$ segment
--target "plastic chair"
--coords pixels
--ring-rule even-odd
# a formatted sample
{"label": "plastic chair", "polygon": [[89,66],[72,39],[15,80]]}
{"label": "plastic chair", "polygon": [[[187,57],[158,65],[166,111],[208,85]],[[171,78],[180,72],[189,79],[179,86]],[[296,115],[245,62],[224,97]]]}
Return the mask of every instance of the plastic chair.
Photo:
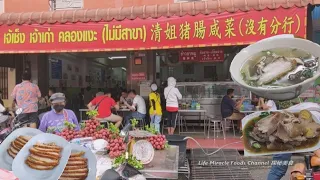
{"label": "plastic chair", "polygon": [[143,119],[137,119],[138,122],[137,127],[138,129],[139,127],[142,131],[144,129],[146,125],[145,118],[141,118]]}
{"label": "plastic chair", "polygon": [[162,134],[165,134],[163,133],[165,128],[167,128],[165,121],[166,123],[168,119],[169,118],[162,118],[161,122],[162,120],[162,124],[161,127],[162,125],[161,130]]}
{"label": "plastic chair", "polygon": [[222,123],[221,117],[219,117],[212,115],[208,115],[207,117],[209,121],[208,124],[208,136],[206,137],[210,138],[210,131],[213,130],[213,133],[214,139],[219,136],[215,136],[217,135],[221,132],[223,132],[224,139],[226,138],[224,128],[224,123]]}
{"label": "plastic chair", "polygon": [[187,127],[186,118],[184,116],[180,116],[179,125],[183,133],[183,129],[184,127],[186,131],[188,131]]}
{"label": "plastic chair", "polygon": [[236,120],[235,120],[224,118],[224,133],[226,133],[227,123],[228,120],[229,122],[230,120],[233,131],[234,136],[235,138],[235,128],[234,121],[238,121]]}

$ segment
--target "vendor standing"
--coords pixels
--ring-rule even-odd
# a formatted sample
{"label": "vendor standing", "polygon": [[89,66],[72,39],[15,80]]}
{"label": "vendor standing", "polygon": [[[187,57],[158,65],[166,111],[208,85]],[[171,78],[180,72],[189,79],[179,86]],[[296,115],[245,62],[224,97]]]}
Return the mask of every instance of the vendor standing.
{"label": "vendor standing", "polygon": [[79,123],[78,125],[78,120],[75,114],[72,110],[66,109],[65,110],[66,100],[65,95],[62,93],[56,93],[51,96],[49,100],[50,100],[52,106],[52,110],[46,113],[45,113],[40,122],[39,130],[44,131],[42,132],[47,132],[49,129],[54,131],[55,132],[61,132],[65,127],[64,123],[67,121],[71,123],[75,124],[75,130],[80,130]]}

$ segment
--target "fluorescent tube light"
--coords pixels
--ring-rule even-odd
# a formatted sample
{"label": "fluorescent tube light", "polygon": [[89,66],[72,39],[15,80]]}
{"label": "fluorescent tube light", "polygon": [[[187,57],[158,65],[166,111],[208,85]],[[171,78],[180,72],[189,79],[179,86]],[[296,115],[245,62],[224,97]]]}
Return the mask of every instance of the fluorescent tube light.
{"label": "fluorescent tube light", "polygon": [[110,60],[119,59],[124,59],[128,57],[124,56],[115,56],[113,57],[109,57]]}

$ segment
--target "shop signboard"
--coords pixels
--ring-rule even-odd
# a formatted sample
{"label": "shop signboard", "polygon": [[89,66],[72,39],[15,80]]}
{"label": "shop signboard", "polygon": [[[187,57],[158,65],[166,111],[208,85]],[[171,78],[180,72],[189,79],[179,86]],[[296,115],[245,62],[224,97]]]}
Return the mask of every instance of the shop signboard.
{"label": "shop signboard", "polygon": [[131,76],[131,80],[146,80],[146,76],[144,72],[139,72],[137,73],[132,73]]}
{"label": "shop signboard", "polygon": [[223,49],[209,49],[201,50],[200,48],[199,53],[199,61],[202,62],[223,62],[224,60],[224,53]]}
{"label": "shop signboard", "polygon": [[79,22],[75,23],[68,22],[63,24],[30,24],[26,23],[21,25],[1,25],[0,32],[0,53],[44,53],[67,52],[86,52],[135,50],[158,49],[181,48],[204,47],[239,45],[247,45],[268,37],[281,34],[293,34],[306,39],[306,7],[280,8],[274,10],[266,9],[259,11],[253,10],[246,12],[239,11],[235,13],[221,12],[223,13],[200,14],[193,16],[188,15],[167,17],[141,19],[137,18],[133,20],[127,19],[120,21],[115,20],[108,22],[101,21],[97,22],[90,21],[86,23]]}
{"label": "shop signboard", "polygon": [[198,51],[196,50],[181,50],[179,53],[179,61],[184,62],[194,61],[198,61]]}

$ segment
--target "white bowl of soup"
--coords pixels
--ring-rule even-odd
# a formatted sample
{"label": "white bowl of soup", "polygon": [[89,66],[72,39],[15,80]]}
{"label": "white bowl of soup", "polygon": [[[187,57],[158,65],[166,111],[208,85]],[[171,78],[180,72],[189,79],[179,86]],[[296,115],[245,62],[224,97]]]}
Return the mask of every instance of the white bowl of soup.
{"label": "white bowl of soup", "polygon": [[274,100],[289,100],[297,97],[313,85],[315,80],[320,76],[319,62],[320,52],[320,46],[317,44],[305,39],[282,37],[280,36],[276,38],[270,38],[260,41],[245,48],[236,55],[233,60],[230,67],[230,71],[232,79],[241,86],[249,90],[259,96]]}

